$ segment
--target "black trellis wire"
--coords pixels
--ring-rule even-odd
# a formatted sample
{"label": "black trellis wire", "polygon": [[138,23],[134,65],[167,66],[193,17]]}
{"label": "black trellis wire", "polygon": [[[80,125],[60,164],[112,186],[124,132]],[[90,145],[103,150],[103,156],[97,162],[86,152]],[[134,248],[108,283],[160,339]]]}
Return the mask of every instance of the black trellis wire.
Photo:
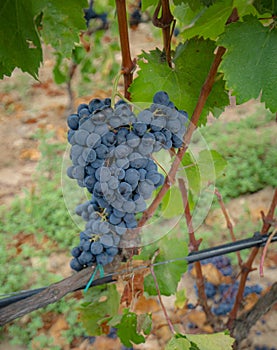
{"label": "black trellis wire", "polygon": [[[251,238],[244,239],[214,247],[190,253],[188,256],[181,258],[168,260],[154,263],[153,266],[156,266],[178,261],[182,261],[185,260],[189,264],[199,261],[214,257],[219,256],[254,247],[261,247],[265,245],[271,234],[265,235],[261,235],[260,232],[256,232]],[[0,309],[14,303],[32,296],[46,289],[48,287],[41,287],[43,288],[34,289],[7,294],[5,294],[10,296],[0,299]],[[101,285],[108,283],[115,282],[114,276],[130,272],[126,270],[127,271],[116,272],[108,274],[101,278],[95,279],[92,283],[90,287]],[[134,268],[133,271],[148,268],[150,265],[145,265]],[[271,238],[271,242],[277,242],[277,233]],[[75,290],[79,290],[84,289],[87,285],[83,285],[82,287]]]}

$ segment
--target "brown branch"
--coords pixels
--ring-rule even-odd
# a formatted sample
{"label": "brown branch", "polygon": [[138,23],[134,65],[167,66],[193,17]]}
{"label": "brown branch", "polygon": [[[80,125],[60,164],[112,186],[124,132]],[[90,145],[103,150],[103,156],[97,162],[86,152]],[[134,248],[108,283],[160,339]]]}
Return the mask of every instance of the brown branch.
{"label": "brown branch", "polygon": [[270,228],[271,227],[271,223],[274,222],[274,215],[275,209],[277,205],[277,189],[276,187],[274,194],[269,210],[266,216],[263,221],[263,226],[261,230],[261,234],[266,234]]}
{"label": "brown branch", "polygon": [[[241,267],[241,276],[237,294],[235,302],[232,310],[231,310],[227,324],[228,329],[233,330],[234,322],[237,316],[238,311],[243,299],[243,295],[248,276],[249,273],[253,270],[252,265],[256,256],[257,256],[259,249],[256,247],[252,249],[247,261]],[[277,205],[277,188],[275,190],[272,201],[268,212],[264,221],[263,226],[261,230],[261,234],[266,234],[270,228],[270,224],[268,222],[272,221],[275,209]]]}
{"label": "brown branch", "polygon": [[126,11],[126,0],[116,0],[116,6],[118,21],[121,50],[122,58],[122,70],[124,77],[124,96],[130,101],[130,94],[128,90],[133,80],[133,72],[135,68],[135,64],[131,58],[129,40],[128,29],[128,25]]}
{"label": "brown branch", "polygon": [[11,321],[22,316],[40,308],[44,307],[52,303],[55,303],[66,295],[83,287],[87,283],[91,276],[93,270],[91,268],[87,268],[82,271],[67,278],[57,283],[51,285],[47,288],[41,292],[30,297],[19,301],[5,307],[1,308],[0,319],[0,327]]}
{"label": "brown branch", "polygon": [[160,190],[156,197],[148,208],[143,214],[142,218],[139,222],[138,226],[141,227],[152,217],[155,211],[172,184],[173,181],[175,181],[175,177],[179,167],[181,161],[187,149],[193,133],[196,128],[201,114],[205,104],[213,86],[216,74],[223,55],[225,53],[226,49],[222,47],[218,47],[215,57],[205,82],[202,87],[200,95],[195,109],[192,116],[190,124],[184,137],[183,147],[179,149],[171,168],[165,180],[164,184]]}
{"label": "brown branch", "polygon": [[164,314],[170,330],[173,334],[177,333],[175,331],[172,323],[165,307],[163,303],[160,291],[158,282],[155,274],[153,265],[156,257],[159,253],[158,249],[154,254],[151,260],[150,271],[154,281],[155,286],[158,296],[158,298]]}
{"label": "brown branch", "polygon": [[192,218],[189,206],[187,191],[185,183],[183,179],[179,178],[178,181],[179,186],[182,197],[183,204],[184,208],[184,212],[188,229],[189,237],[189,243],[190,251],[198,251],[200,243],[201,243],[201,239],[197,240],[196,239],[192,222]]}
{"label": "brown branch", "polygon": [[[187,190],[183,179],[178,179],[179,186],[182,196],[183,203],[184,209],[184,213],[187,225],[189,232],[189,244],[192,251],[198,251],[199,246],[202,240],[196,240],[193,226],[192,221],[192,216],[190,210],[188,201]],[[198,291],[199,303],[202,307],[210,323],[213,323],[213,315],[208,305],[207,298],[205,291],[204,278],[202,271],[201,263],[198,260],[194,265],[196,273],[196,284]]]}
{"label": "brown branch", "polygon": [[256,304],[247,312],[237,319],[234,322],[233,336],[234,336],[238,344],[249,335],[249,332],[251,328],[263,315],[267,313],[270,309],[277,301],[277,282],[275,282],[267,293],[260,297]]}
{"label": "brown branch", "polygon": [[[230,233],[231,238],[234,243],[236,240],[235,234],[234,233],[233,226],[226,208],[224,203],[223,200],[222,196],[217,188],[216,187],[214,192],[218,199],[223,215],[224,215],[227,227]],[[242,260],[239,250],[237,253],[236,251],[239,266],[243,265],[242,264]]]}
{"label": "brown branch", "polygon": [[77,67],[77,64],[72,61],[74,60],[71,60],[69,68],[68,79],[66,85],[67,86],[68,98],[67,115],[73,112],[74,108],[74,96],[72,88],[72,80],[76,71]]}

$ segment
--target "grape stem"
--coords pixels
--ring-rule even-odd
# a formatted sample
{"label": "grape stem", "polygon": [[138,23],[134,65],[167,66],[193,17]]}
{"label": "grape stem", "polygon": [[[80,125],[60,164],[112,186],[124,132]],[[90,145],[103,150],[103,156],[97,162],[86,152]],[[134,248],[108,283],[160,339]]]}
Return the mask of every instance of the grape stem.
{"label": "grape stem", "polygon": [[263,277],[264,277],[263,267],[266,254],[268,250],[269,244],[270,244],[272,239],[276,233],[277,232],[277,228],[275,228],[273,232],[270,235],[268,240],[267,241],[263,250],[262,256],[260,262],[260,276]]}
{"label": "grape stem", "polygon": [[113,83],[113,86],[111,98],[111,106],[114,110],[115,101],[115,97],[118,95],[118,85],[120,78],[122,75],[122,71],[120,71],[116,76]]}
{"label": "grape stem", "polygon": [[[201,242],[201,239],[199,240],[196,239],[193,226],[191,213],[188,200],[187,191],[184,180],[179,177],[178,182],[179,186],[182,197],[184,209],[184,213],[189,233],[189,244],[191,251],[198,251],[199,246]],[[194,265],[196,273],[196,283],[198,291],[199,301],[200,305],[202,306],[205,313],[210,323],[214,324],[213,315],[208,304],[206,293],[205,291],[204,278],[202,270],[201,264],[198,260]]]}
{"label": "grape stem", "polygon": [[[241,267],[241,275],[238,290],[233,308],[230,313],[228,321],[227,326],[229,330],[233,331],[234,324],[240,306],[243,299],[243,295],[248,276],[248,275],[253,269],[252,265],[259,251],[259,247],[252,248],[252,250],[247,260]],[[271,226],[270,222],[273,222],[274,212],[277,205],[277,188],[275,190],[272,201],[268,212],[266,216],[263,221],[264,221],[261,231],[262,236],[267,233]]]}
{"label": "grape stem", "polygon": [[[223,200],[222,196],[217,188],[216,187],[214,192],[217,198],[221,208],[223,214],[225,219],[228,230],[229,230],[232,241],[235,242],[236,240],[235,233],[234,235],[233,225],[231,221]],[[239,266],[242,266],[242,259],[239,251],[235,254],[237,254],[237,257]]]}
{"label": "grape stem", "polygon": [[128,89],[131,84],[133,80],[133,72],[135,68],[135,62],[131,58],[129,41],[128,28],[127,18],[126,11],[126,0],[116,0],[116,8],[118,21],[121,50],[122,58],[122,72],[124,76],[124,95],[127,100],[130,100],[130,94]]}
{"label": "grape stem", "polygon": [[155,260],[159,253],[159,250],[157,250],[153,255],[152,259],[151,260],[150,271],[154,281],[155,286],[158,296],[158,298],[164,314],[170,330],[174,336],[176,333],[172,323],[165,307],[163,303],[160,291],[159,286],[155,273],[153,263],[154,265]]}
{"label": "grape stem", "polygon": [[[170,68],[171,66],[172,68],[171,53],[171,45],[172,33],[174,29],[175,23],[174,17],[173,16],[170,10],[169,1],[170,0],[160,0],[154,12],[152,20],[153,25],[157,27],[162,29],[163,35],[163,44],[167,62]],[[161,9],[161,17],[158,17],[160,11]],[[173,21],[173,27],[171,31],[171,24]]]}

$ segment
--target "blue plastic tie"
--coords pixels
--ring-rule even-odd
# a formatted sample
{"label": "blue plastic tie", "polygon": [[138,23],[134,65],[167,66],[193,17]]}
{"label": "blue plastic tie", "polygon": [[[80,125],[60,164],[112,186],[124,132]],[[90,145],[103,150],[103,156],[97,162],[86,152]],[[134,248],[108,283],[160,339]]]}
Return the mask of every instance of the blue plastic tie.
{"label": "blue plastic tie", "polygon": [[104,271],[103,266],[104,265],[100,264],[98,266],[100,274],[100,278],[103,278],[104,276]]}
{"label": "blue plastic tie", "polygon": [[92,283],[99,268],[99,265],[97,265],[94,272],[93,273],[84,290],[85,294],[87,292],[90,287]]}
{"label": "blue plastic tie", "polygon": [[84,290],[85,294],[87,292],[91,285],[94,280],[95,277],[98,270],[99,270],[100,276],[100,278],[103,278],[104,276],[104,270],[102,264],[98,264],[95,269],[93,273]]}

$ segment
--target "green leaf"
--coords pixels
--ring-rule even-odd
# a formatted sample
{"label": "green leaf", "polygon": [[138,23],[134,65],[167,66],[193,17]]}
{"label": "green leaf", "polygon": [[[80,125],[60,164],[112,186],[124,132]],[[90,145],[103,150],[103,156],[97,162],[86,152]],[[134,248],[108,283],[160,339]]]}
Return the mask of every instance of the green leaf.
{"label": "green leaf", "polygon": [[182,309],[185,305],[187,299],[186,294],[186,290],[184,289],[182,289],[176,292],[175,308],[176,307],[180,309]]}
{"label": "green leaf", "polygon": [[43,16],[42,20],[43,26],[41,34],[46,44],[49,44],[65,57],[70,57],[75,43],[79,41],[79,32],[86,29],[83,11],[83,8],[87,7],[87,0],[82,0],[78,1],[74,0],[40,0],[38,6],[42,6]]}
{"label": "green leaf", "polygon": [[256,12],[254,8],[250,5],[248,0],[220,0],[211,5],[212,6],[202,8],[198,12],[194,12],[194,17],[188,10],[188,14],[191,19],[187,29],[182,32],[182,36],[187,39],[197,36],[202,37],[206,39],[209,38],[215,41],[221,33],[222,34],[225,30],[226,23],[228,19],[231,14],[234,7],[236,7],[240,16],[243,16],[247,14]]}
{"label": "green leaf", "polygon": [[116,289],[116,285],[106,285],[102,286],[96,287],[90,289],[86,294],[86,302],[82,304],[79,309],[80,313],[80,318],[85,328],[89,335],[93,336],[97,336],[103,334],[102,330],[101,325],[111,317],[117,315],[120,301],[120,296]]}
{"label": "green leaf", "polygon": [[188,189],[193,193],[197,194],[200,192],[201,188],[201,179],[200,174],[199,167],[197,164],[197,160],[193,159],[193,155],[188,151],[187,151],[184,156],[181,162],[184,168],[182,169],[184,170],[179,173],[182,174],[186,179],[187,177],[188,185]]}
{"label": "green leaf", "polygon": [[[140,69],[138,76],[130,87],[130,91],[134,102],[152,102],[152,99],[157,89],[166,91],[176,106],[180,109],[184,109],[191,115],[197,103],[202,86],[205,81],[214,57],[215,43],[210,40],[199,39],[193,38],[185,44],[179,45],[173,57],[174,69],[170,68],[165,61],[163,53],[157,49],[148,53],[144,53],[140,56],[139,65]],[[230,103],[224,88],[224,83],[221,76],[218,74],[214,85],[205,105],[200,119],[199,124],[205,124],[207,119],[207,114],[218,108],[222,108]]]}
{"label": "green leaf", "polygon": [[186,337],[188,340],[194,343],[198,346],[199,350],[211,350],[209,349],[218,350],[232,350],[233,348],[232,346],[235,340],[235,339],[231,337],[223,332],[219,332],[221,333],[209,334],[196,334],[198,335],[191,334],[187,334]]}
{"label": "green leaf", "polygon": [[273,112],[277,112],[277,101],[276,97],[277,91],[277,62],[276,58],[277,54],[277,30],[269,27],[265,27],[260,23],[258,19],[252,16],[246,16],[243,22],[237,22],[229,25],[225,32],[219,40],[219,44],[227,48],[227,52],[224,54],[220,69],[224,74],[224,78],[229,89],[233,90],[233,93],[236,97],[238,103],[243,103],[252,98],[257,98],[261,93],[261,101]]}
{"label": "green leaf", "polygon": [[264,14],[268,13],[273,15],[277,15],[277,3],[276,1],[268,0],[254,0],[253,5],[257,10],[260,14]]}
{"label": "green leaf", "polygon": [[179,5],[181,2],[185,2],[188,3],[188,4],[193,11],[197,11],[198,10],[203,6],[203,1],[205,0],[187,0],[183,1],[182,0],[178,1]]}
{"label": "green leaf", "polygon": [[224,170],[227,165],[227,161],[215,150],[202,150],[199,154],[199,156],[198,163],[202,180],[206,183],[213,181],[220,175],[222,174]]}
{"label": "green leaf", "polygon": [[[154,271],[159,285],[160,293],[167,296],[175,294],[179,280],[187,268],[187,264],[185,260],[181,260],[159,265],[154,267]],[[168,260],[179,258],[184,258],[188,253],[187,245],[184,237],[179,237],[175,234],[170,238],[168,234],[160,240],[155,244],[159,250],[159,253],[155,261],[156,262],[162,262]],[[151,274],[145,277],[144,284],[145,291],[150,295],[157,295],[157,292],[152,275]],[[149,255],[149,259],[151,258]]]}
{"label": "green leaf", "polygon": [[137,315],[134,313],[129,311],[128,309],[124,309],[121,321],[116,327],[118,329],[117,334],[123,344],[128,347],[132,347],[133,345],[132,343],[138,344],[146,342],[145,341],[145,339],[143,335],[137,333]]}
{"label": "green leaf", "polygon": [[187,178],[188,184],[188,188],[193,194],[197,194],[205,187],[210,183],[215,182],[216,178],[220,176],[223,172],[227,165],[227,161],[221,156],[221,154],[214,150],[203,150],[199,152],[199,153],[197,158],[192,159],[192,154],[188,152],[185,155],[182,160],[182,165],[184,166],[183,171],[179,171],[179,174],[184,174],[183,176]]}
{"label": "green leaf", "polygon": [[163,218],[168,219],[181,215],[184,211],[183,204],[182,196],[178,187],[174,186],[171,186],[164,197],[161,204],[162,216]]}
{"label": "green leaf", "polygon": [[187,29],[181,34],[187,39],[191,38],[195,36],[201,36],[205,38],[205,39],[209,38],[215,40],[220,34],[224,32],[226,22],[232,11],[233,4],[233,0],[225,0],[223,1],[219,1],[209,7],[203,8],[200,12],[196,14],[194,18],[190,24],[190,28]]}
{"label": "green leaf", "polygon": [[141,314],[137,316],[137,330],[139,334],[142,330],[145,335],[149,335],[151,331],[152,327],[152,315],[149,313],[145,313],[147,314]]}
{"label": "green leaf", "polygon": [[178,20],[179,20],[181,25],[184,26],[189,26],[194,22],[197,15],[197,13],[192,10],[188,4],[182,3],[181,4],[175,7],[173,13],[174,17]]}
{"label": "green leaf", "polygon": [[40,12],[36,12],[31,4],[23,0],[2,0],[1,4],[0,13],[0,78],[2,79],[4,75],[10,76],[13,71],[16,67],[20,68],[23,72],[27,72],[35,78],[37,78],[39,65],[42,61],[42,52],[40,40],[37,29],[35,25],[35,16]]}
{"label": "green leaf", "polygon": [[147,10],[150,6],[154,5],[154,6],[158,4],[157,0],[142,0],[142,6],[141,10],[143,11]]}
{"label": "green leaf", "polygon": [[67,72],[68,70],[68,66],[64,67],[64,66],[61,54],[57,54],[56,57],[56,61],[55,65],[53,69],[53,73],[54,79],[56,84],[60,84],[64,83],[68,80],[68,76]]}
{"label": "green leaf", "polygon": [[165,350],[190,350],[191,348],[191,344],[187,339],[183,338],[178,338],[174,337],[170,339],[170,340],[166,345]]}

